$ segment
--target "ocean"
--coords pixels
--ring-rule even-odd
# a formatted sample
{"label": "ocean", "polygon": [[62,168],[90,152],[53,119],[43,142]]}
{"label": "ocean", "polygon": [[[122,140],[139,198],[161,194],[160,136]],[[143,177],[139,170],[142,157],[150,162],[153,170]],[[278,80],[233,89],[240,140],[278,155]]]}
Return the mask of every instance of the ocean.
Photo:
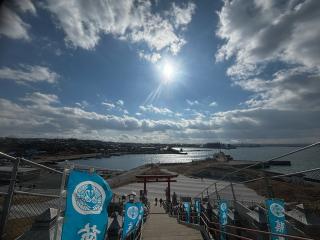
{"label": "ocean", "polygon": [[[192,148],[183,148],[183,151],[187,152],[187,155],[171,154],[133,154],[118,156],[113,156],[109,158],[96,158],[75,160],[71,162],[76,164],[102,168],[128,170],[149,163],[179,163],[195,161],[200,161],[212,156],[215,153],[219,151],[216,149]],[[284,173],[303,170],[320,167],[320,147],[318,146],[283,158],[278,160],[291,160],[291,166],[272,166],[269,171],[272,171]],[[235,160],[246,160],[261,161],[270,159],[297,149],[296,147],[243,147],[229,150],[223,150],[226,154],[230,154]]]}

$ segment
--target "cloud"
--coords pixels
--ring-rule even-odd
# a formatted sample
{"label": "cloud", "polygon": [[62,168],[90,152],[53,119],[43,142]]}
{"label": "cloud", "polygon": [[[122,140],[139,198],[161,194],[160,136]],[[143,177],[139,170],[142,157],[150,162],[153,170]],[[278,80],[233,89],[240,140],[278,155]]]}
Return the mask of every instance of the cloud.
{"label": "cloud", "polygon": [[236,77],[259,73],[259,68],[269,62],[276,61],[281,61],[290,64],[299,64],[311,68],[320,66],[320,31],[319,23],[320,19],[320,2],[316,0],[302,1],[269,1],[266,3],[262,0],[239,0],[231,1],[225,0],[224,5],[219,13],[220,22],[218,27],[217,34],[220,38],[224,39],[225,43],[221,46],[216,56],[218,61],[235,57],[235,65],[229,69],[228,74]]}
{"label": "cloud", "polygon": [[186,99],[187,104],[191,106],[198,105],[199,105],[199,102],[196,100],[193,101],[191,100]]}
{"label": "cloud", "polygon": [[18,68],[12,69],[14,68],[4,67],[0,68],[0,79],[11,80],[21,83],[34,82],[32,83],[39,82],[44,82],[51,83],[51,84],[56,82],[60,76],[55,72],[46,67],[36,65],[34,66],[21,64]]}
{"label": "cloud", "polygon": [[320,111],[303,110],[299,112],[290,110],[280,110],[257,108],[219,112],[211,116],[199,115],[189,119],[170,119],[154,120],[146,118],[140,119],[129,115],[119,116],[99,113],[75,107],[63,106],[56,95],[36,92],[27,95],[20,103],[15,103],[7,99],[0,98],[0,130],[1,136],[40,137],[72,137],[92,139],[98,139],[120,141],[119,136],[126,133],[132,141],[183,142],[203,142],[215,140],[226,141],[237,139],[250,142],[290,142],[315,141],[320,132],[320,128],[314,119],[320,119]]}
{"label": "cloud", "polygon": [[103,104],[108,110],[112,109],[116,107],[115,104],[108,102],[102,102],[102,106]]}
{"label": "cloud", "polygon": [[[47,8],[55,17],[59,25],[65,33],[65,40],[69,45],[86,49],[94,49],[103,34],[111,34],[116,38],[134,43],[144,44],[153,52],[158,52],[165,49],[169,51],[173,54],[177,54],[186,42],[177,29],[181,26],[185,27],[191,20],[195,6],[191,3],[182,6],[172,5],[172,8],[162,13],[154,13],[152,1],[115,0],[111,1],[99,0],[89,4],[85,1],[72,0],[68,1],[58,0],[47,0]],[[154,60],[154,57],[149,59]]]}
{"label": "cloud", "polygon": [[236,139],[249,142],[265,142],[269,143],[271,142],[275,143],[282,142],[296,143],[307,142],[316,142],[320,133],[320,128],[315,120],[320,118],[320,111],[312,111],[301,109],[301,111],[287,110],[280,110],[257,108],[252,108],[250,109],[237,110],[215,113],[212,118],[215,123],[218,130],[214,132],[223,139]]}
{"label": "cloud", "polygon": [[119,106],[122,107],[124,106],[124,101],[120,99],[115,103]]}
{"label": "cloud", "polygon": [[151,104],[149,105],[143,106],[139,106],[140,110],[144,112],[154,113],[156,114],[169,115],[174,113],[169,109],[164,107],[163,108],[159,107],[156,107]]}
{"label": "cloud", "polygon": [[190,2],[188,2],[188,4],[181,7],[181,6],[176,5],[176,3],[172,3],[172,9],[170,13],[174,20],[174,26],[177,28],[188,25],[191,21],[192,20],[192,16],[195,12],[196,6],[194,3]]}
{"label": "cloud", "polygon": [[[320,44],[320,28],[318,23],[320,19],[320,2],[312,0],[308,1],[271,1],[267,3],[259,0],[253,1],[235,0],[237,1],[225,1],[224,5],[219,13],[220,22],[217,33],[225,42],[220,48],[217,54],[217,59],[221,60],[235,57],[235,63],[226,72],[233,78],[234,84],[254,93],[246,102],[248,107],[259,107],[272,109],[293,110],[307,109],[312,110],[319,109],[320,98],[319,94],[320,86]],[[269,65],[274,65],[270,69]]]}
{"label": "cloud", "polygon": [[[14,135],[19,136],[57,136],[62,133],[64,137],[76,135],[78,137],[90,137],[90,139],[97,134],[103,135],[110,131],[121,133],[128,132],[135,132],[144,135],[153,132],[182,131],[185,129],[210,129],[213,127],[212,122],[202,122],[199,118],[187,120],[185,119],[176,120],[162,119],[164,120],[138,119],[129,115],[120,116],[105,114],[100,114],[96,112],[90,111],[75,107],[62,106],[57,96],[53,94],[47,94],[38,92],[34,92],[26,95],[25,97],[20,99],[22,103],[15,103],[6,99],[0,99],[0,105],[1,109],[0,116],[0,131],[2,136]],[[161,112],[168,111],[159,108]]]}
{"label": "cloud", "polygon": [[246,101],[246,104],[250,107],[257,107],[282,110],[295,110],[300,111],[301,109],[313,111],[320,111],[320,98],[319,94],[320,90],[320,76],[319,71],[310,70],[304,67],[296,67],[298,68],[284,69],[277,72],[269,79],[255,78],[238,81],[235,83],[244,89],[255,93],[252,98]]}
{"label": "cloud", "polygon": [[82,100],[81,102],[76,102],[75,105],[81,108],[86,108],[90,105],[89,104],[86,100]]}
{"label": "cloud", "polygon": [[157,53],[146,53],[143,51],[139,51],[138,54],[141,59],[144,59],[152,63],[154,63],[158,62],[161,58],[161,54]]}
{"label": "cloud", "polygon": [[29,94],[25,97],[20,100],[33,103],[39,105],[48,105],[50,104],[59,102],[57,96],[53,94],[44,94],[39,92],[35,92],[31,94]]}
{"label": "cloud", "polygon": [[37,12],[36,9],[35,5],[33,4],[31,0],[16,0],[14,1],[17,6],[18,4],[19,9],[23,12],[29,12],[34,15],[36,15]]}
{"label": "cloud", "polygon": [[28,29],[30,28],[30,25],[26,23],[11,9],[5,4],[2,4],[0,8],[0,35],[3,35],[9,38],[16,39],[30,40],[30,37],[28,33]]}
{"label": "cloud", "polygon": [[319,134],[319,127],[315,125],[320,115],[320,70],[319,66],[320,60],[320,29],[319,25],[320,17],[320,2],[315,0],[303,1],[290,0],[286,1],[240,0],[230,1],[225,0],[222,9],[218,13],[220,20],[216,34],[225,42],[219,47],[216,57],[217,61],[231,60],[232,65],[228,68],[227,73],[232,79],[233,83],[251,94],[243,105],[245,109],[237,109],[230,111],[218,113],[213,115],[214,120],[221,130],[221,135],[236,139],[249,139],[263,142],[268,141],[299,142],[308,141],[316,141]]}
{"label": "cloud", "polygon": [[219,104],[218,103],[214,101],[210,103],[209,106],[211,107],[215,107]]}

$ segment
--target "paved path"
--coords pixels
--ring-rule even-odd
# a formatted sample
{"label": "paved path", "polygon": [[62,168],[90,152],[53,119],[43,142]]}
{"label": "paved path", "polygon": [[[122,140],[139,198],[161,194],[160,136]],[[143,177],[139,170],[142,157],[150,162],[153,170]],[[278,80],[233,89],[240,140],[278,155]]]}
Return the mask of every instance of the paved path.
{"label": "paved path", "polygon": [[[171,193],[176,192],[178,198],[181,196],[186,196],[195,197],[201,191],[206,187],[215,182],[217,180],[209,179],[205,179],[187,177],[180,174],[177,178],[177,182],[171,183]],[[261,196],[260,196],[253,190],[242,184],[235,184],[234,187],[235,193],[238,200],[260,202],[265,199]],[[148,198],[152,202],[155,197],[165,199],[165,190],[167,186],[167,183],[159,183],[147,183]],[[143,183],[131,183],[118,188],[114,188],[112,191],[120,195],[127,194],[133,191],[138,193],[140,189],[143,189]],[[220,181],[217,185],[218,190],[222,189],[219,196],[225,199],[233,199],[232,192],[230,187],[223,189],[229,182],[225,181]],[[209,193],[215,192],[214,186],[209,188]]]}
{"label": "paved path", "polygon": [[200,231],[190,228],[178,223],[176,218],[169,217],[164,211],[164,209],[157,206],[152,206],[151,211],[148,217],[146,224],[144,224],[142,232],[142,240],[154,240],[156,239],[161,240],[200,240],[202,239]]}

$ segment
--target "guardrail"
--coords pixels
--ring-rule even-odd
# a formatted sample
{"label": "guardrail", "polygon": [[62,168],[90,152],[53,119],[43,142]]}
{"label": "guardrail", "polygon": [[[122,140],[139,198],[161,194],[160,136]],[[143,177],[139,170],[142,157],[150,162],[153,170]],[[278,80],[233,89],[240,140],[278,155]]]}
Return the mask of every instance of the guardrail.
{"label": "guardrail", "polygon": [[[274,233],[267,231],[232,225],[233,224],[222,225],[217,222],[211,221],[205,212],[201,211],[200,215],[195,212],[191,212],[189,217],[191,221],[187,221],[188,217],[187,212],[183,211],[183,207],[180,206],[178,212],[177,218],[178,222],[183,223],[186,225],[199,225],[205,231],[207,236],[208,236],[212,239],[220,239],[222,233],[231,237],[235,237],[237,239],[248,240],[252,240],[256,239],[260,236],[264,236],[273,237],[271,236],[283,237],[284,239],[303,240],[314,240],[311,238],[303,237],[286,234],[282,234]],[[231,231],[231,230],[240,231],[238,230],[255,235],[255,238],[252,238],[245,236],[240,235]]]}
{"label": "guardrail", "polygon": [[[225,227],[223,228],[229,228],[233,229],[240,230],[257,234],[267,235],[271,237],[272,236],[284,237],[284,238],[300,240],[312,240],[314,239],[297,236],[290,235],[286,234],[282,234],[274,233],[268,231],[264,231],[256,229],[241,227],[228,224],[223,226]],[[226,231],[221,230],[221,224],[216,222],[210,221],[206,214],[202,212],[200,217],[203,223],[207,226],[210,224],[210,225],[214,225],[219,227],[219,229],[217,228],[208,227],[207,229],[211,230],[218,231],[231,235],[244,239],[251,239],[249,238],[243,238],[243,236],[233,234],[229,233]]]}
{"label": "guardrail", "polygon": [[[320,146],[320,142],[317,142],[304,147],[303,147],[275,157],[249,165],[236,170],[229,173],[227,173],[220,178],[216,181],[206,187],[195,196],[198,197],[203,196],[203,195],[208,193],[210,188],[214,185],[216,190],[216,185],[226,179],[229,180],[230,176],[231,176],[242,171],[261,165],[274,161],[278,160],[285,157],[290,156],[299,152],[306,151],[304,150],[310,149],[317,146]],[[310,169],[303,171],[299,171],[287,174],[280,174],[282,175],[271,177],[274,178],[288,176],[292,176],[314,171],[319,171],[320,169],[320,168],[313,168],[315,169]],[[254,179],[242,182],[242,183],[246,183],[256,181],[262,180],[270,177],[266,176]]]}

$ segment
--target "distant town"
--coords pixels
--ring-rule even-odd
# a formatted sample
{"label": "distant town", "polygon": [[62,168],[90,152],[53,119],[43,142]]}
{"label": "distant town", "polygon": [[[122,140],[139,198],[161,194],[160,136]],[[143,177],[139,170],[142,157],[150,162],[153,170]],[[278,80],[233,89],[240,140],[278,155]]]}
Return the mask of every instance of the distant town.
{"label": "distant town", "polygon": [[186,147],[219,149],[233,149],[241,147],[254,147],[277,146],[301,146],[305,144],[263,144],[241,143],[233,144],[217,142],[200,144],[162,143],[136,143],[114,142],[107,142],[96,140],[64,139],[31,138],[13,138],[5,137],[0,139],[0,151],[5,152],[13,156],[20,157],[25,157],[33,160],[43,162],[60,161],[67,159],[71,160],[74,159],[96,157],[108,157],[129,154],[187,154],[182,149]]}

